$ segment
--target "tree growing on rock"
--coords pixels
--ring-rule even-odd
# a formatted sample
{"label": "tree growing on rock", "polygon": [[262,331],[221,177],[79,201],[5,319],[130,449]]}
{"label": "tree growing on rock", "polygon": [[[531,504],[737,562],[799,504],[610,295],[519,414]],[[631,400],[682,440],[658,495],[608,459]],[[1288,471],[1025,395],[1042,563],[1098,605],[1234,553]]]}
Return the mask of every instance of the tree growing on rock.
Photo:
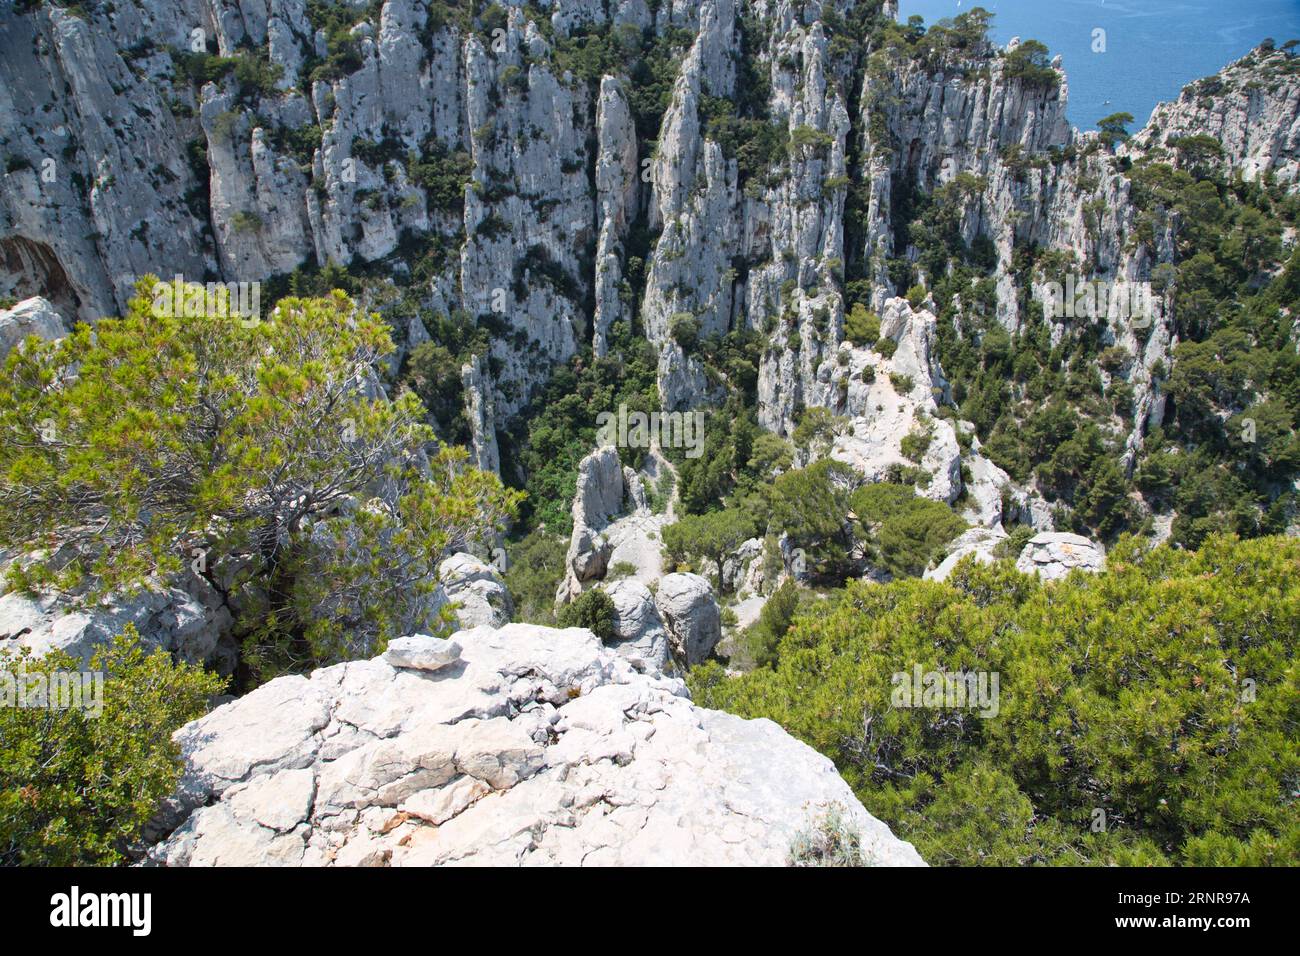
{"label": "tree growing on rock", "polygon": [[1126,112],[1116,112],[1097,121],[1097,125],[1100,131],[1100,137],[1109,150],[1113,150],[1117,143],[1125,141],[1129,138],[1128,126],[1134,122],[1133,114]]}
{"label": "tree growing on rock", "polygon": [[427,450],[434,438],[419,400],[409,392],[387,399],[374,369],[394,347],[379,317],[363,314],[341,291],[320,299],[284,298],[265,321],[250,320],[231,309],[225,295],[209,297],[186,318],[155,306],[156,278],[146,277],[123,318],[81,327],[57,343],[32,341],[11,353],[0,372],[0,543],[36,556],[11,572],[11,583],[24,588],[52,588],[92,598],[193,574],[204,580],[232,610],[249,664],[262,675],[368,654],[395,635],[438,624],[429,611],[438,561],[449,547],[460,547],[501,527],[520,499],[494,476],[468,467],[463,449]]}
{"label": "tree growing on rock", "polygon": [[745,541],[755,536],[758,530],[757,524],[752,514],[738,507],[699,515],[689,515],[664,528],[662,535],[666,553],[676,564],[692,560],[712,563],[716,571],[715,588],[718,594],[723,594],[723,565],[727,556],[733,552]]}

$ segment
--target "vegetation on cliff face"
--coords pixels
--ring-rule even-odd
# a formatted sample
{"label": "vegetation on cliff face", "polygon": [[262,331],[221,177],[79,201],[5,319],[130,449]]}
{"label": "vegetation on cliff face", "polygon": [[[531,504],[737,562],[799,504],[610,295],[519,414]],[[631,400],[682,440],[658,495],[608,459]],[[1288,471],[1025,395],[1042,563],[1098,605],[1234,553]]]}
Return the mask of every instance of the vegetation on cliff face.
{"label": "vegetation on cliff face", "polygon": [[[1089,272],[1073,253],[1020,244],[1015,251],[1023,320],[1012,334],[996,322],[993,249],[982,238],[967,246],[958,233],[960,212],[982,186],[959,177],[927,196],[908,186],[895,196],[906,242],[912,245],[939,309],[939,355],[962,418],[974,423],[987,455],[1020,483],[1032,481],[1058,507],[1059,524],[1109,541],[1127,531],[1147,531],[1150,514],[1174,512],[1173,540],[1193,548],[1213,531],[1229,531],[1245,537],[1280,533],[1296,515],[1297,497],[1290,485],[1300,473],[1300,371],[1290,314],[1300,296],[1300,260],[1281,243],[1283,232],[1296,227],[1300,198],[1266,176],[1255,183],[1221,173],[1208,157],[1222,149],[1211,137],[1185,137],[1135,161],[1110,157],[1104,161],[1127,172],[1138,214],[1130,242],[1146,246],[1155,259],[1157,236],[1172,231],[1174,262],[1157,265],[1150,280],[1155,295],[1171,295],[1179,342],[1167,367],[1153,369],[1156,387],[1169,398],[1164,423],[1151,429],[1129,475],[1121,465],[1134,408],[1133,386],[1125,379],[1136,358],[1111,342],[1105,320],[1073,319],[1062,336],[1055,336],[1027,281]],[[1097,149],[1120,138],[1117,117],[1106,117]]]}
{"label": "vegetation on cliff face", "polygon": [[[716,663],[695,669],[688,678],[698,704],[771,719],[833,759],[866,807],[914,844],[931,864],[1300,864],[1300,657],[1300,540],[1210,536],[1196,553],[1163,546],[1147,552],[1131,537],[1111,550],[1108,571],[1044,585],[1008,566],[963,562],[947,583],[908,580],[884,586],[854,582],[833,603],[799,615],[778,646],[775,666],[728,678]],[[998,676],[993,708],[897,706],[894,675],[917,670]]]}

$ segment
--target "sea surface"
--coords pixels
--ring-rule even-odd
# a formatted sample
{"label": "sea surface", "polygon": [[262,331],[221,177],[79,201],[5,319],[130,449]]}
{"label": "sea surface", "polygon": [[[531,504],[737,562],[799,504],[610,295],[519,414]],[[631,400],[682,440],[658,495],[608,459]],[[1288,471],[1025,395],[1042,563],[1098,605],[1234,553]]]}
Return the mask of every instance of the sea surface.
{"label": "sea surface", "polygon": [[[1115,112],[1129,112],[1135,117],[1132,131],[1144,125],[1157,102],[1176,99],[1183,85],[1214,73],[1270,36],[1278,45],[1300,36],[1300,0],[982,0],[900,0],[900,20],[920,14],[928,25],[980,6],[994,14],[990,33],[1001,44],[1015,36],[1042,41],[1054,55],[1061,54],[1069,85],[1068,116],[1074,126],[1093,130],[1097,120]],[[1105,52],[1093,52],[1095,30],[1104,30]]]}

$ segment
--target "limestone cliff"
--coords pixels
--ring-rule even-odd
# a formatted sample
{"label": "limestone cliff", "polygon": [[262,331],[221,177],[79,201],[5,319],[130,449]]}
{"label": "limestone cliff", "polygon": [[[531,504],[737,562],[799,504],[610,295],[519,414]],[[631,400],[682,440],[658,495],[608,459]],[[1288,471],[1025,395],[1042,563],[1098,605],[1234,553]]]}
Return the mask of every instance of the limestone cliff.
{"label": "limestone cliff", "polygon": [[[1295,182],[1300,84],[1287,52],[1260,50],[1163,106],[1117,155],[1065,122],[1068,88],[1059,64],[1026,72],[1008,49],[970,38],[909,53],[877,40],[893,4],[780,0],[675,2],[561,0],[493,6],[476,19],[454,4],[410,0],[311,6],[300,0],[128,0],[116,4],[28,2],[0,13],[0,294],[45,295],[69,322],[120,311],[141,273],[256,281],[331,262],[389,277],[437,313],[463,312],[490,332],[488,352],[464,377],[476,461],[497,467],[495,431],[509,426],[556,367],[586,347],[604,355],[612,327],[624,322],[655,345],[664,409],[696,408],[719,397],[718,382],[672,329],[685,318],[703,335],[748,329],[762,337],[757,413],[762,426],[787,435],[802,409],[818,405],[851,417],[854,432],[881,431],[876,410],[842,385],[844,317],[851,300],[879,309],[900,294],[890,263],[920,261],[906,234],[909,202],[950,186],[963,242],[990,245],[998,321],[1014,332],[1049,275],[1017,267],[1017,251],[1029,247],[1066,256],[1081,276],[1144,282],[1173,255],[1167,222],[1141,242],[1125,164],[1193,131],[1219,139],[1225,168]],[[1126,423],[1130,465],[1147,427],[1160,423],[1166,400],[1153,369],[1168,369],[1176,321],[1166,300],[1150,329],[1115,319],[1106,334],[1133,357],[1114,374],[1134,391]],[[900,419],[893,442],[916,423]]]}

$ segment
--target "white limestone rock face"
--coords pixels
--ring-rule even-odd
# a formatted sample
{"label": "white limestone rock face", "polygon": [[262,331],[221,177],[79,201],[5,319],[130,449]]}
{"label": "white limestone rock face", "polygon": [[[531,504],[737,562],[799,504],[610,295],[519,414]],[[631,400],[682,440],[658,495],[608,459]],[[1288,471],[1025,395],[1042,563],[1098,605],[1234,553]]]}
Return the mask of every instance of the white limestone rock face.
{"label": "white limestone rock face", "polygon": [[969,472],[969,480],[962,482],[968,497],[961,514],[967,521],[982,528],[993,529],[1001,528],[1004,519],[1003,492],[1012,488],[1011,476],[983,455],[980,441],[974,437],[975,427],[969,422],[960,422],[959,426],[965,434],[971,436],[971,451],[961,457]]}
{"label": "white limestone rock face", "polygon": [[495,568],[470,553],[460,552],[444,560],[439,566],[440,585],[437,593],[440,600],[455,603],[454,613],[461,628],[483,626],[500,626],[510,622],[515,612],[512,597]]}
{"label": "white limestone rock face", "polygon": [[97,604],[81,607],[47,593],[31,595],[12,590],[0,597],[0,649],[23,647],[38,655],[59,651],[88,662],[96,650],[108,644],[129,625],[134,625],[146,650],[160,648],[187,662],[207,664],[227,674],[235,667],[235,648],[230,639],[231,615],[215,596],[196,585],[194,594],[177,586],[140,591],[134,594],[113,595]]}
{"label": "white limestone rock face", "polygon": [[610,548],[608,569],[631,565],[630,577],[646,586],[657,579],[663,574],[662,545],[662,530],[671,521],[667,515],[651,513],[646,507],[632,509],[630,514],[618,518],[605,528],[603,535]]}
{"label": "white limestone rock face", "polygon": [[557,590],[556,604],[566,604],[606,577],[609,571],[618,566],[620,575],[647,586],[663,574],[662,531],[673,519],[673,506],[670,501],[667,513],[654,513],[650,507],[647,481],[660,488],[673,467],[654,446],[645,455],[641,473],[621,464],[616,447],[604,445],[581,460],[572,509],[573,529],[566,559],[565,576]]}
{"label": "white limestone rock face", "polygon": [[727,332],[732,322],[734,283],[731,259],[741,251],[742,227],[741,201],[736,161],[726,158],[719,143],[704,138],[700,110],[706,96],[732,96],[735,80],[734,58],[741,47],[734,0],[706,0],[698,6],[698,31],[682,63],[662,124],[650,172],[649,226],[663,231],[646,263],[647,275],[641,310],[647,337],[659,350],[658,380],[663,407],[668,411],[691,408],[703,403],[713,393],[699,359],[686,353],[671,335],[673,317],[690,315],[698,324],[702,335]]}
{"label": "white limestone rock face", "polygon": [[705,577],[692,573],[672,573],[660,579],[655,596],[655,604],[667,630],[670,646],[676,658],[689,668],[706,660],[721,638],[721,622],[720,611],[711,587]]}
{"label": "white limestone rock face", "polygon": [[860,834],[869,860],[878,865],[924,865],[917,852],[864,810],[829,761],[766,720],[747,720],[693,706],[679,681],[640,674],[587,630],[514,625],[460,632],[461,659],[434,672],[393,666],[382,657],[277,679],[185,726],[175,735],[185,760],[182,782],[154,823],[150,862],[165,865],[782,865],[796,835],[833,804]]}
{"label": "white limestone rock face", "polygon": [[19,343],[32,336],[48,341],[52,341],[67,335],[69,330],[64,320],[49,301],[40,297],[32,297],[18,303],[8,310],[0,309],[0,358],[4,357]]}
{"label": "white limestone rock face", "polygon": [[977,527],[966,531],[951,543],[948,553],[939,565],[926,571],[923,576],[925,580],[945,581],[959,562],[966,557],[972,555],[980,563],[990,564],[996,562],[995,548],[1009,536],[999,527],[991,529]]}
{"label": "white limestone rock face", "polygon": [[[1013,260],[1016,247],[1033,244],[1068,256],[1059,273],[1037,277],[1034,282],[1065,282],[1068,274],[1129,282],[1149,281],[1156,266],[1173,258],[1172,235],[1158,230],[1150,245],[1129,243],[1139,213],[1130,196],[1130,183],[1106,149],[1096,149],[1096,134],[1071,130],[1065,116],[1068,89],[1063,72],[1053,84],[1032,84],[1006,74],[1006,61],[990,46],[950,53],[940,70],[909,60],[898,61],[881,88],[862,98],[862,124],[867,132],[861,173],[871,192],[865,228],[874,281],[873,304],[879,311],[900,290],[893,287],[885,265],[889,257],[907,254],[896,248],[891,193],[895,184],[912,178],[926,194],[962,178],[968,193],[958,200],[963,240],[985,239],[995,252],[996,318],[1008,331],[1016,331],[1026,320],[1019,303]],[[1135,359],[1119,376],[1133,389],[1133,412],[1128,425],[1126,465],[1133,463],[1147,428],[1161,420],[1166,400],[1151,370],[1169,364],[1175,329],[1170,300],[1157,298],[1155,314],[1142,326],[1118,314],[1107,315],[1107,344],[1123,345]],[[1063,318],[1053,323],[1053,343],[1076,330],[1076,320]],[[1052,156],[1060,157],[1026,170],[1015,157]],[[1273,129],[1291,127],[1292,118],[1278,122]],[[911,144],[907,150],[894,149],[898,142]],[[1036,291],[1031,308],[1041,308]],[[1068,146],[1075,155],[1061,158]]]}
{"label": "white limestone rock face", "polygon": [[597,193],[598,237],[595,278],[595,310],[593,318],[593,350],[597,358],[606,354],[608,332],[613,323],[628,317],[628,309],[622,298],[620,287],[623,269],[623,240],[636,213],[640,180],[637,158],[638,147],[635,126],[621,83],[612,76],[604,76],[601,81],[597,111],[596,129],[598,146],[595,171]]}
{"label": "white limestone rock face", "polygon": [[725,558],[722,569],[723,587],[731,592],[741,596],[758,594],[762,590],[763,580],[764,541],[760,536],[745,541],[733,552]]}
{"label": "white limestone rock face", "polygon": [[613,547],[603,532],[623,510],[625,479],[617,448],[603,445],[580,461],[572,510],[573,528],[565,566],[566,575],[559,588],[556,599],[560,604],[569,601],[581,594],[584,583],[603,577],[608,567]]}
{"label": "white limestone rock face", "polygon": [[1244,179],[1251,182],[1270,172],[1280,184],[1295,185],[1300,178],[1300,81],[1286,52],[1258,48],[1213,76],[1190,84],[1183,89],[1177,101],[1157,104],[1147,125],[1126,146],[1130,152],[1165,148],[1172,140],[1189,135],[1210,135],[1223,150],[1213,162],[1222,172],[1240,171]]}
{"label": "white limestone rock face", "polygon": [[640,671],[655,674],[663,672],[669,664],[670,652],[667,633],[652,593],[645,585],[634,579],[624,579],[605,585],[604,589],[613,602],[615,610],[614,630],[616,637],[610,644],[611,648]]}
{"label": "white limestone rock face", "polygon": [[[952,504],[962,492],[962,453],[952,424],[937,417],[939,401],[949,393],[949,385],[934,353],[936,318],[927,310],[914,311],[904,298],[890,299],[881,316],[881,338],[895,342],[895,353],[889,358],[870,349],[841,346],[844,362],[827,362],[826,406],[850,417],[849,427],[836,436],[829,457],[847,463],[871,481],[885,480],[892,468],[922,467],[931,478],[921,493],[935,500]],[[903,452],[903,442],[909,435],[925,433],[930,438],[919,460],[911,460]]]}
{"label": "white limestone rock face", "polygon": [[1101,545],[1077,534],[1062,532],[1039,533],[1029,541],[1016,562],[1017,569],[1025,573],[1035,573],[1045,580],[1055,580],[1063,578],[1076,569],[1095,573],[1105,569],[1105,554]]}
{"label": "white limestone rock face", "polygon": [[[480,356],[476,355],[461,368],[462,382],[465,394],[465,404],[471,426],[472,438],[471,445],[472,461],[475,467],[495,473],[500,472],[500,458],[490,376]],[[423,324],[413,322],[423,331]]]}
{"label": "white limestone rock face", "polygon": [[211,20],[195,0],[186,0],[190,11],[150,11],[157,24],[143,23],[135,5],[117,5],[122,30],[108,29],[108,16],[81,17],[57,4],[41,4],[23,15],[6,8],[0,38],[0,129],[8,170],[0,178],[0,291],[45,295],[69,321],[91,321],[124,308],[138,276],[151,272],[202,277],[207,263],[201,223],[189,210],[185,194],[196,185],[183,144],[194,135],[169,109],[170,91],[148,71],[165,54],[128,66],[122,52],[146,36],[158,47],[188,48],[188,28]]}

